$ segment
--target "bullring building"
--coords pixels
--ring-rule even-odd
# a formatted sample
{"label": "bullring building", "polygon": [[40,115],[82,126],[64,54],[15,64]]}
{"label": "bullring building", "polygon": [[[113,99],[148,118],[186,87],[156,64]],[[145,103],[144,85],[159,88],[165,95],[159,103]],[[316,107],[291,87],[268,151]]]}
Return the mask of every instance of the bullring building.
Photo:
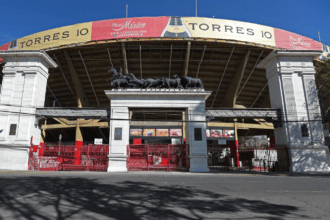
{"label": "bullring building", "polygon": [[324,108],[315,85],[315,63],[327,58],[330,48],[312,39],[285,30],[257,24],[221,19],[193,17],[140,17],[87,22],[48,30],[17,39],[0,46],[0,169],[21,170],[81,170],[119,172],[138,170],[168,170],[175,171],[208,172],[215,170],[238,170],[306,172],[310,171],[329,172],[329,147],[325,145],[325,136],[329,136],[329,131],[325,132],[323,124]]}

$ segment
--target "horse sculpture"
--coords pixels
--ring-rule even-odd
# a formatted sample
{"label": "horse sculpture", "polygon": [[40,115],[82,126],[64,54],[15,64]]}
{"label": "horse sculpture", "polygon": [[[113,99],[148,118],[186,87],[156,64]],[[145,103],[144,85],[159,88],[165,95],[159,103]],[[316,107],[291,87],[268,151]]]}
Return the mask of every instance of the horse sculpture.
{"label": "horse sculpture", "polygon": [[[154,78],[140,79],[136,78],[133,73],[127,73],[127,75],[122,74],[123,70],[120,66],[119,71],[113,67],[107,72],[113,75],[112,77],[106,80],[109,84],[117,89],[126,88],[170,88],[181,89],[196,88],[203,89],[203,83],[201,79],[188,77],[187,76],[179,77],[178,75],[174,75],[174,79],[167,78],[163,77],[159,79],[160,78]],[[111,82],[108,81],[111,80]]]}
{"label": "horse sculpture", "polygon": [[[128,86],[128,81],[126,77],[122,73],[122,69],[120,66],[119,72],[114,68],[112,67],[108,72],[108,73],[112,73],[112,77],[106,80],[110,85],[115,87],[117,89],[121,89],[121,87],[122,85],[124,89],[125,88]],[[109,80],[111,80],[111,83],[109,83]]]}
{"label": "horse sculpture", "polygon": [[147,78],[146,81],[146,88],[150,88],[150,87],[154,88],[158,88],[162,87],[162,80],[157,78],[153,79],[151,78]]}
{"label": "horse sculpture", "polygon": [[174,75],[174,79],[164,78],[163,76],[162,81],[163,88],[164,87],[169,88],[176,88],[183,89],[183,88],[181,84],[181,80],[179,76],[178,75]]}
{"label": "horse sculpture", "polygon": [[136,78],[134,74],[132,73],[128,73],[126,77],[128,78],[129,86],[133,88],[144,88],[146,85],[146,81],[144,79],[140,79]]}

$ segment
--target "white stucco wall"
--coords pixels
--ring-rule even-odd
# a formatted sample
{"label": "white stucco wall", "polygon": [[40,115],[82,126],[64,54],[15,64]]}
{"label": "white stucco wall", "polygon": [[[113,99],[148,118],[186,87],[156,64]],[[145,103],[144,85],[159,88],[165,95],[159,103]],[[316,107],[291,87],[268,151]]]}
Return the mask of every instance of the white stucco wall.
{"label": "white stucco wall", "polygon": [[[289,151],[290,165],[290,170],[293,172],[322,171],[329,172],[329,150],[324,144],[323,128],[319,100],[317,94],[314,75],[315,71],[313,63],[313,59],[319,55],[317,51],[274,51],[257,66],[260,68],[266,68],[266,76],[268,80],[269,90],[272,108],[280,108],[282,112],[283,127],[275,128],[274,131],[277,145],[286,145]],[[301,124],[306,124],[309,135],[306,137],[302,135]]]}

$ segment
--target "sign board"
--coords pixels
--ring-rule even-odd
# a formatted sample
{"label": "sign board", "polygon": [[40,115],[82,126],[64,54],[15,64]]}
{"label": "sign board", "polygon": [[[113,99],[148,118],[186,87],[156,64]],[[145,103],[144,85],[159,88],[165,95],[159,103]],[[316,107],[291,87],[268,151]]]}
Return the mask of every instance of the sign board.
{"label": "sign board", "polygon": [[268,147],[268,139],[267,135],[259,135],[255,136],[242,136],[238,137],[239,147],[240,149],[249,148],[264,148]]}
{"label": "sign board", "polygon": [[194,128],[194,140],[197,141],[202,141],[202,128]]}
{"label": "sign board", "polygon": [[16,135],[17,125],[18,124],[11,124],[10,126],[10,130],[9,135]]}
{"label": "sign board", "polygon": [[179,138],[172,138],[171,140],[171,144],[176,145],[182,144],[181,143],[181,139]]}
{"label": "sign board", "polygon": [[226,139],[218,139],[218,145],[226,145],[227,143],[226,144]]}
{"label": "sign board", "polygon": [[101,138],[95,138],[94,141],[95,146],[97,144],[103,144],[103,139]]}
{"label": "sign board", "polygon": [[287,31],[267,26],[252,23],[222,19],[193,17],[168,17],[155,17],[127,18],[106,20],[83,23],[52,29],[37,33],[17,39],[0,46],[0,50],[37,50],[56,47],[73,44],[84,43],[91,41],[108,40],[131,38],[183,38],[187,37],[192,38],[209,38],[225,40],[232,40],[252,43],[292,50],[322,50],[326,51],[328,47],[315,40]]}
{"label": "sign board", "polygon": [[114,136],[114,140],[122,140],[122,128],[115,128]]}

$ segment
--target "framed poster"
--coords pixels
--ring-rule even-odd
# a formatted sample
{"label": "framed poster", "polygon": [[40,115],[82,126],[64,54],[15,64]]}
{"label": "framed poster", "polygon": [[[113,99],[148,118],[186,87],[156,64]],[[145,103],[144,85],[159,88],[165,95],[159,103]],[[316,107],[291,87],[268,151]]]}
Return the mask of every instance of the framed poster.
{"label": "framed poster", "polygon": [[232,129],[223,129],[222,132],[223,137],[232,137],[230,138],[234,137],[234,130]]}
{"label": "framed poster", "polygon": [[130,136],[142,136],[142,129],[130,129]]}
{"label": "framed poster", "polygon": [[168,129],[156,129],[156,136],[159,137],[165,137],[169,136],[168,131]]}
{"label": "framed poster", "polygon": [[122,140],[122,128],[115,128],[114,135],[114,140]]}
{"label": "framed poster", "polygon": [[213,129],[211,131],[211,137],[223,137],[223,131],[220,129],[215,129],[217,130]]}
{"label": "framed poster", "polygon": [[194,128],[194,140],[197,141],[202,141],[202,128]]}
{"label": "framed poster", "polygon": [[210,137],[210,129],[206,129],[206,137]]}
{"label": "framed poster", "polygon": [[182,136],[182,129],[170,129],[170,136]]}
{"label": "framed poster", "polygon": [[155,129],[143,129],[143,136],[148,137],[154,137],[155,135]]}
{"label": "framed poster", "polygon": [[10,128],[9,135],[16,135],[17,124],[10,124]]}

